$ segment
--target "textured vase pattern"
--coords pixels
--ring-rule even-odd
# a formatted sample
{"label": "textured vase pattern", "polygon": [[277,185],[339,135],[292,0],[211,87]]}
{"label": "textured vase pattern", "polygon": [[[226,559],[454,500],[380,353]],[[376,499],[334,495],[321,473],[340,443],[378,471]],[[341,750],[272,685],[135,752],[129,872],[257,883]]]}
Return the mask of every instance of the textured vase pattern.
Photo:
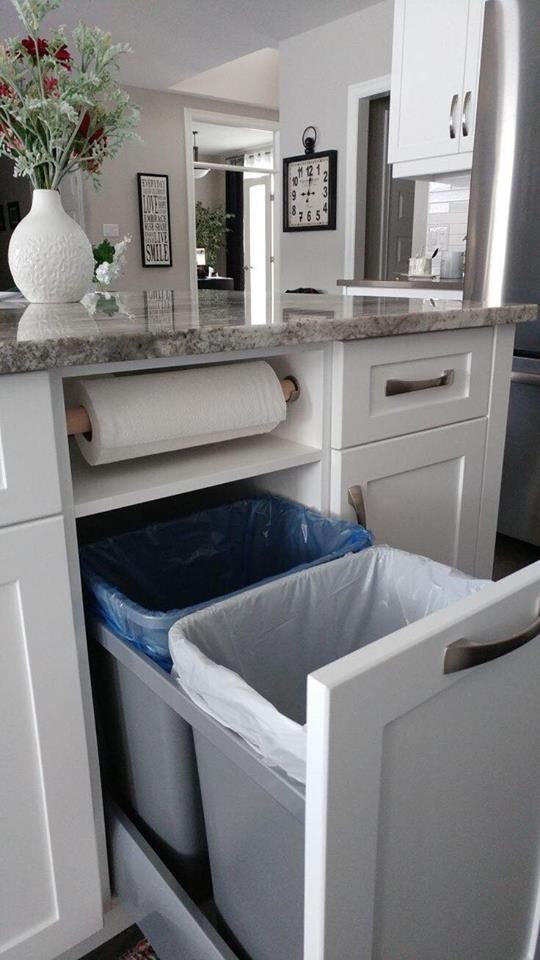
{"label": "textured vase pattern", "polygon": [[19,223],[12,236],[9,247],[9,265],[15,284],[31,303],[63,303],[79,301],[91,287],[94,265],[94,260],[90,243],[81,227],[64,211],[59,193],[52,190],[34,190],[31,212]]}

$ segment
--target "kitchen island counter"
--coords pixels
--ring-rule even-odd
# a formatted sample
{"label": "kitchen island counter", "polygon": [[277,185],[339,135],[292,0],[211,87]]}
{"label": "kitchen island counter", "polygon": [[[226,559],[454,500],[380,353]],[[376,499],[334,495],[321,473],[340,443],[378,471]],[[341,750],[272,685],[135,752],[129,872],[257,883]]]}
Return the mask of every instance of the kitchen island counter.
{"label": "kitchen island counter", "polygon": [[536,320],[538,307],[530,305],[495,306],[428,299],[404,299],[318,295],[282,295],[276,304],[274,323],[249,317],[243,293],[200,291],[198,305],[186,291],[159,290],[143,293],[89,294],[83,303],[51,305],[3,302],[0,318],[0,374],[19,373],[84,365],[237,352],[295,345],[380,338],[410,334],[514,324]]}

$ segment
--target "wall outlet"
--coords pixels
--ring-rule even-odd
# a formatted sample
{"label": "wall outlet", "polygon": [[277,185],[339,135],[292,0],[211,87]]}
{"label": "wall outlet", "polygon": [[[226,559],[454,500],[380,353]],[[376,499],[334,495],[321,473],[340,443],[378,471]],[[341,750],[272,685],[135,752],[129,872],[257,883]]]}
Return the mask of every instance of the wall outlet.
{"label": "wall outlet", "polygon": [[120,234],[119,233],[119,224],[103,224],[103,236],[107,238],[118,238]]}

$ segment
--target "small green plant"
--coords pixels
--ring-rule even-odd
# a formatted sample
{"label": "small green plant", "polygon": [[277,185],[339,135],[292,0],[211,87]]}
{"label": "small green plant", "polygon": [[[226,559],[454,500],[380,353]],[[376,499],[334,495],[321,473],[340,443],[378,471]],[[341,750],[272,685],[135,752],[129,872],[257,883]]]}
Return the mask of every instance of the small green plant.
{"label": "small green plant", "polygon": [[197,246],[205,249],[208,265],[215,270],[219,253],[225,242],[226,235],[230,229],[227,225],[228,220],[232,219],[236,215],[227,213],[223,206],[212,208],[206,207],[200,200],[196,202],[196,240]]}

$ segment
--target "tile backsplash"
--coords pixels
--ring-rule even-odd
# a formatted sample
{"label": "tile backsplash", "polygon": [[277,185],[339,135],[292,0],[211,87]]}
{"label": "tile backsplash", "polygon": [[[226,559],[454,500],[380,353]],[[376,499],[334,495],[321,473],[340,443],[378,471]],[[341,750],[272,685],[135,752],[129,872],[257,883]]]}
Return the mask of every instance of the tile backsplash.
{"label": "tile backsplash", "polygon": [[434,263],[435,272],[439,272],[440,254],[445,251],[465,251],[470,185],[470,174],[463,174],[451,177],[442,182],[430,182],[429,186],[426,233],[426,253],[430,253],[438,247],[440,252]]}

